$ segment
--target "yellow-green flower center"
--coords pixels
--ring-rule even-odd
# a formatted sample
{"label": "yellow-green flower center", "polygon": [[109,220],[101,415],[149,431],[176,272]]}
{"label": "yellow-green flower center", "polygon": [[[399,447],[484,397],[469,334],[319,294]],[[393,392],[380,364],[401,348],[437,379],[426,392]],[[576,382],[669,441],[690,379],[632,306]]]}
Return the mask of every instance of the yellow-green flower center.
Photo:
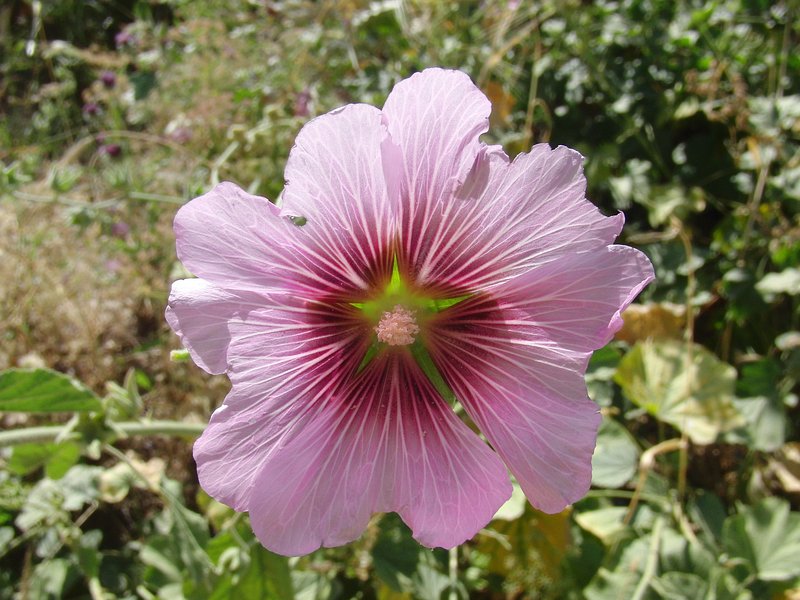
{"label": "yellow-green flower center", "polygon": [[391,347],[407,347],[421,369],[444,399],[452,403],[456,402],[455,396],[437,369],[424,343],[427,321],[438,313],[470,297],[466,295],[450,298],[435,298],[427,297],[415,290],[405,282],[395,259],[391,278],[382,293],[370,300],[350,305],[359,309],[370,324],[375,335],[358,368],[358,372],[362,371],[378,353]]}

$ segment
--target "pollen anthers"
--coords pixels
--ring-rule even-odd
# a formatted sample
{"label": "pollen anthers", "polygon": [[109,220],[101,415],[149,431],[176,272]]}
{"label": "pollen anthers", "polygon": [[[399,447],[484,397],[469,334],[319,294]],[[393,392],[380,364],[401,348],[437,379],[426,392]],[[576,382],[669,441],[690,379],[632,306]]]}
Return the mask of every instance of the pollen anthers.
{"label": "pollen anthers", "polygon": [[415,336],[419,333],[419,327],[416,320],[415,311],[409,309],[397,303],[391,311],[385,311],[382,315],[378,324],[374,329],[377,335],[379,341],[393,346],[408,345],[412,344],[415,340]]}

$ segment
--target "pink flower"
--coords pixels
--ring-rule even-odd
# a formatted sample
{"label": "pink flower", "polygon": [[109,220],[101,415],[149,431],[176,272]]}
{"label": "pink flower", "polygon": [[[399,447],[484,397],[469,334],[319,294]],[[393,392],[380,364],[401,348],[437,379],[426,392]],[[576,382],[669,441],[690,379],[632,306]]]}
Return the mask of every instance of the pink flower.
{"label": "pink flower", "polygon": [[[591,352],[607,343],[622,324],[620,313],[653,277],[652,265],[640,251],[612,244],[623,226],[623,215],[604,217],[586,198],[581,156],[568,148],[539,145],[511,162],[499,147],[482,144],[478,137],[487,130],[490,103],[464,73],[431,68],[396,85],[382,110],[366,105],[349,105],[310,121],[300,133],[288,161],[282,208],[226,182],[180,209],[175,220],[178,258],[199,278],[174,282],[166,317],[198,365],[212,373],[228,373],[233,388],[194,447],[201,485],[211,496],[249,515],[256,535],[268,549],[293,556],[356,540],[374,512],[397,511],[422,545],[452,547],[475,535],[510,495],[509,468],[535,508],[555,513],[587,493],[600,414],[587,395],[583,377]],[[458,418],[448,402],[456,397],[492,447]],[[305,217],[302,227],[290,217]]]}

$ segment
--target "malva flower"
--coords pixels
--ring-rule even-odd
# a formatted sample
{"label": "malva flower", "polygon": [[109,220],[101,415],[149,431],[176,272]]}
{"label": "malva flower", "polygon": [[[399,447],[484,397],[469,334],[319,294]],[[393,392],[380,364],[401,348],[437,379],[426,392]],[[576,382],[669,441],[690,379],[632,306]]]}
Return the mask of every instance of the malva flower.
{"label": "malva flower", "polygon": [[[424,546],[454,547],[486,525],[511,493],[509,469],[534,507],[553,514],[583,496],[591,484],[591,459],[601,418],[597,406],[588,398],[583,376],[592,351],[606,344],[621,325],[620,313],[653,277],[651,264],[639,250],[612,244],[623,226],[623,215],[605,217],[586,198],[581,156],[571,149],[537,145],[511,162],[500,147],[484,145],[478,137],[487,131],[490,103],[464,73],[430,68],[395,85],[382,110],[366,105],[349,105],[310,121],[299,134],[288,161],[281,207],[226,182],[180,208],[175,220],[178,257],[197,278],[174,282],[166,317],[198,365],[210,373],[227,373],[233,387],[193,448],[201,485],[211,496],[239,511],[248,511],[257,537],[268,549],[290,556],[356,540],[374,513],[397,512]],[[485,437],[486,442],[452,410],[457,401]]]}

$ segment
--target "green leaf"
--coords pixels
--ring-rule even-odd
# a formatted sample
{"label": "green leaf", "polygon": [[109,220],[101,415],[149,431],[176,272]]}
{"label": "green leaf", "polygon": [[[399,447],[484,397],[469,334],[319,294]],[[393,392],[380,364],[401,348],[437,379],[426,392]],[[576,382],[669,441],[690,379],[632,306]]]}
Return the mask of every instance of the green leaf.
{"label": "green leaf", "polygon": [[294,570],[292,573],[292,581],[298,600],[312,600],[334,598],[338,597],[333,583],[326,574],[312,571],[304,571]]}
{"label": "green leaf", "polygon": [[640,449],[628,431],[621,424],[606,416],[599,427],[597,443],[592,460],[592,484],[599,487],[614,488],[620,487],[627,483],[635,474],[638,468]]}
{"label": "green leaf", "polygon": [[629,533],[630,527],[623,522],[628,509],[625,507],[618,507],[614,506],[588,511],[580,512],[575,514],[575,520],[583,529],[593,534],[607,546],[617,542]]}
{"label": "green leaf", "polygon": [[77,559],[78,565],[87,578],[95,578],[99,577],[102,555],[99,550],[99,546],[103,539],[102,531],[96,529],[84,533],[73,547]]}
{"label": "green leaf", "polygon": [[28,591],[28,597],[40,600],[59,600],[67,596],[67,593],[78,578],[78,572],[69,560],[56,558],[37,564],[28,580],[30,584]]}
{"label": "green leaf", "polygon": [[487,571],[496,576],[502,577],[505,582],[504,588],[510,595],[515,590],[536,591],[531,588],[542,584],[544,580],[554,581],[561,577],[561,566],[570,549],[572,540],[570,511],[566,510],[555,514],[546,514],[534,509],[529,503],[525,502],[522,515],[513,520],[502,520],[496,517],[490,524],[484,534],[476,538],[475,549],[488,558]]}
{"label": "green leaf", "polygon": [[0,527],[0,558],[7,552],[10,542],[14,539],[15,535],[15,531],[13,527]]}
{"label": "green leaf", "polygon": [[[400,521],[396,514],[387,514],[381,519],[379,538],[372,550],[375,573],[395,594],[408,594],[412,597],[427,600],[439,600],[441,593],[449,586],[449,580],[442,570],[438,557],[442,556],[441,551],[431,550],[420,547],[413,539],[407,526]],[[298,599],[303,595],[298,591]]]}
{"label": "green leaf", "polygon": [[652,587],[659,595],[664,600],[706,600],[708,592],[708,584],[703,578],[695,574],[671,571],[663,574],[652,581]]}
{"label": "green leaf", "polygon": [[10,458],[7,467],[10,472],[20,475],[26,475],[41,467],[45,467],[45,475],[51,479],[59,479],[73,466],[77,463],[80,457],[80,445],[70,442],[64,442],[59,444],[54,443],[22,444],[14,447]]}
{"label": "green leaf", "polygon": [[624,543],[615,564],[605,567],[601,567],[584,592],[585,598],[589,600],[621,600],[631,598],[641,578],[642,572],[651,541],[651,534]]}
{"label": "green leaf", "polygon": [[726,517],[726,511],[724,506],[718,497],[713,493],[702,490],[698,490],[695,496],[689,503],[687,508],[693,523],[700,527],[699,535],[703,535],[709,546],[714,546],[721,537],[723,525]]}
{"label": "green leaf", "polygon": [[674,426],[688,435],[695,444],[712,444],[721,432],[729,431],[743,424],[744,420],[733,404],[736,370],[699,345],[673,341],[648,341],[638,343],[621,361],[615,379],[629,399],[658,419]]}
{"label": "green leaf", "polygon": [[511,497],[499,508],[493,517],[493,520],[513,521],[523,515],[526,509],[527,500],[519,484],[515,480],[512,483],[513,488]]}
{"label": "green leaf", "polygon": [[380,520],[380,535],[372,551],[373,562],[375,574],[395,592],[403,592],[410,591],[411,585],[410,581],[417,568],[421,553],[425,551],[415,542],[397,516],[393,514],[387,514]]}
{"label": "green leaf", "polygon": [[757,290],[767,301],[771,301],[776,295],[784,293],[795,296],[800,294],[800,269],[796,268],[788,268],[778,273],[770,273],[763,277],[755,286]]}
{"label": "green leaf", "polygon": [[101,410],[101,402],[93,392],[67,375],[47,369],[11,369],[0,373],[0,411],[39,412],[95,411]]}
{"label": "green leaf", "polygon": [[104,470],[100,467],[84,465],[75,465],[62,478],[56,481],[46,478],[39,481],[31,491],[16,521],[17,526],[24,531],[39,525],[51,525],[55,523],[64,522],[68,519],[69,512],[79,510],[97,498],[99,475]]}
{"label": "green leaf", "polygon": [[295,597],[292,580],[287,558],[268,551],[256,542],[251,548],[248,565],[240,573],[228,573],[219,580],[208,600],[291,600]]}
{"label": "green leaf", "polygon": [[293,583],[291,577],[291,571],[286,557],[275,554],[266,549],[256,542],[252,547],[250,557],[250,564],[248,569],[242,577],[239,585],[233,589],[242,594],[230,596],[232,600],[245,599],[260,600],[264,598],[275,598],[279,600],[292,600],[294,596]]}
{"label": "green leaf", "polygon": [[744,443],[758,450],[773,451],[781,447],[785,441],[787,425],[785,406],[779,395],[779,381],[781,377],[781,369],[778,363],[770,358],[743,365],[741,376],[736,387],[738,397],[733,400],[746,422],[743,428],[729,434],[729,441],[736,443]]}
{"label": "green leaf", "polygon": [[724,524],[722,537],[723,545],[730,555],[744,560],[759,579],[766,581],[781,581],[800,575],[800,513],[790,511],[789,503],[782,499],[770,497],[751,507],[744,507],[739,514],[729,517]]}

